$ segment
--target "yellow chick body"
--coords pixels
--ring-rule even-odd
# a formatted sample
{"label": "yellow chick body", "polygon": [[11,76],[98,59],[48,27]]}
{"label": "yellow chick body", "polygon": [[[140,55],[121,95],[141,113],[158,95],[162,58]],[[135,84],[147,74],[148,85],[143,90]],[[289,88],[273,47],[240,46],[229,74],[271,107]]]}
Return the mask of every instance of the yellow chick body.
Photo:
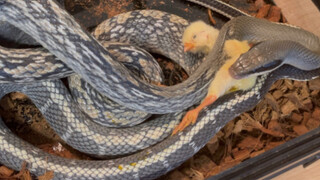
{"label": "yellow chick body", "polygon": [[197,53],[201,52],[202,53],[207,54],[211,51],[218,36],[219,32],[220,31],[207,24],[202,21],[196,21],[192,23],[185,29],[182,39],[182,41],[184,45],[184,49],[185,51],[189,51],[193,53]]}
{"label": "yellow chick body", "polygon": [[195,123],[199,113],[202,109],[211,104],[218,98],[223,95],[227,93],[239,90],[246,90],[253,87],[256,81],[257,76],[252,76],[248,78],[238,80],[231,77],[228,70],[233,63],[237,60],[240,55],[248,51],[250,47],[247,41],[227,40],[224,46],[224,50],[229,57],[230,57],[224,64],[217,72],[212,82],[210,83],[207,95],[199,106],[192,110],[188,111],[184,117],[181,122],[173,131],[172,135],[176,134],[177,132],[181,131],[186,127],[192,123],[193,124]]}
{"label": "yellow chick body", "polygon": [[250,47],[247,41],[230,40],[227,40],[224,46],[224,50],[229,57],[230,55],[230,57],[221,68],[217,72],[215,77],[211,83],[210,83],[208,92],[207,96],[215,94],[218,97],[226,93],[231,92],[238,90],[246,90],[254,86],[257,77],[253,76],[248,78],[238,80],[231,77],[228,70],[233,63],[238,59],[240,55],[246,52],[250,49]]}

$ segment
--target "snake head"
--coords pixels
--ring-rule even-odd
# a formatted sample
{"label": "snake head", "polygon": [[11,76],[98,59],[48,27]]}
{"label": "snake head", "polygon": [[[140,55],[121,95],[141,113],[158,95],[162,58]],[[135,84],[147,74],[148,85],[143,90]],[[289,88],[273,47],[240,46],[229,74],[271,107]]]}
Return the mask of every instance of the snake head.
{"label": "snake head", "polygon": [[271,44],[269,43],[262,42],[254,45],[249,49],[249,51],[241,55],[240,56],[236,61],[236,62],[231,65],[229,69],[229,72],[232,77],[236,79],[240,79],[245,78],[251,76],[256,76],[264,74],[272,71],[276,69],[282,65],[284,60],[280,59],[276,59],[280,57],[275,54],[277,53],[272,52],[270,48]]}

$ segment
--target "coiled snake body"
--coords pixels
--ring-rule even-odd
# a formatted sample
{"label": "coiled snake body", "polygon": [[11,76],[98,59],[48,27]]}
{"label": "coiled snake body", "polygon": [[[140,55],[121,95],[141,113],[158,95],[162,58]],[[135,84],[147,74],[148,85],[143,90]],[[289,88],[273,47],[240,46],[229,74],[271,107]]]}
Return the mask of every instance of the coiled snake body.
{"label": "coiled snake body", "polygon": [[[257,28],[255,24],[256,20],[248,17],[234,19],[225,24],[221,30],[213,51],[207,56],[205,61],[199,65],[197,69],[189,67],[197,64],[196,57],[182,53],[181,40],[181,35],[188,22],[177,16],[158,11],[134,11],[120,15],[99,26],[93,34],[99,41],[124,38],[122,42],[132,43],[158,53],[163,53],[176,60],[189,59],[181,64],[191,76],[187,81],[172,87],[160,87],[148,84],[138,78],[128,71],[124,66],[113,59],[114,55],[107,50],[91,36],[80,28],[78,24],[64,11],[51,1],[12,1],[0,0],[0,20],[8,22],[29,34],[33,38],[101,93],[118,103],[133,109],[157,114],[172,113],[160,116],[144,125],[127,129],[110,131],[90,121],[74,101],[60,80],[40,81],[25,84],[13,83],[5,83],[0,86],[1,97],[9,92],[18,91],[25,93],[30,97],[46,118],[51,125],[64,140],[73,147],[89,154],[108,155],[117,155],[121,152],[128,153],[133,153],[149,145],[153,146],[131,155],[111,160],[92,161],[88,160],[68,160],[48,154],[19,139],[1,121],[0,134],[0,159],[2,163],[15,169],[20,169],[23,162],[27,162],[28,169],[33,173],[38,175],[53,170],[55,179],[153,179],[176,167],[194,154],[224,125],[230,120],[242,112],[250,109],[260,100],[274,81],[280,78],[289,78],[301,80],[311,79],[319,76],[320,69],[305,71],[285,65],[270,73],[266,73],[258,77],[256,84],[251,90],[235,92],[219,98],[216,102],[200,113],[197,123],[179,134],[168,138],[158,143],[168,135],[181,118],[182,110],[200,100],[205,95],[208,84],[225,59],[225,55],[222,51],[225,39],[231,39],[248,40],[257,42],[266,40],[273,37],[259,37],[259,32],[264,31],[275,34],[280,32],[274,32],[279,26],[291,32],[293,27],[277,24],[271,25],[263,20]],[[295,30],[289,38],[294,39],[301,30]],[[70,69],[65,69],[66,74],[55,76],[58,78],[71,74]],[[109,31],[109,35],[102,29],[113,27],[115,32]],[[286,40],[290,36],[279,35],[275,38]],[[54,72],[49,78],[54,79]],[[42,55],[46,50],[40,49]],[[5,71],[9,74],[16,71]],[[249,34],[245,29],[251,30]],[[143,33],[148,34],[143,38]]]}

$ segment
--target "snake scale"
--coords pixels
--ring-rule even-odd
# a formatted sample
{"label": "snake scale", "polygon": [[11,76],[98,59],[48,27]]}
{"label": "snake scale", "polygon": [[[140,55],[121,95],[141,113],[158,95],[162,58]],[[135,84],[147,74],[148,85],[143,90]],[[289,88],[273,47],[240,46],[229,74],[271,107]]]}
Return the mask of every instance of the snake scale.
{"label": "snake scale", "polygon": [[[116,155],[125,149],[126,156],[109,160],[72,160],[54,156],[44,152],[14,135],[1,120],[0,127],[0,161],[11,168],[19,170],[23,162],[27,162],[27,168],[36,175],[41,175],[48,171],[54,171],[54,179],[153,179],[176,167],[193,155],[206,144],[213,135],[230,120],[245,111],[250,109],[259,102],[274,81],[281,78],[288,78],[300,80],[312,79],[319,76],[320,69],[306,71],[287,65],[283,65],[271,72],[264,73],[257,78],[256,84],[251,90],[234,92],[221,97],[213,104],[200,113],[197,123],[187,128],[177,135],[168,137],[172,129],[179,121],[183,114],[182,110],[199,101],[203,98],[207,87],[214,75],[226,58],[222,51],[225,40],[230,39],[248,40],[254,42],[258,42],[275,39],[280,40],[295,40],[298,34],[307,34],[303,30],[284,25],[271,23],[249,17],[241,17],[235,18],[228,22],[221,28],[219,36],[213,50],[199,66],[196,58],[183,53],[181,42],[181,35],[188,22],[177,16],[162,12],[151,10],[130,12],[117,16],[96,28],[93,34],[95,38],[86,32],[63,10],[52,0],[40,0],[36,1],[26,0],[20,1],[0,0],[0,20],[8,22],[28,34],[45,48],[36,50],[40,54],[53,54],[64,69],[65,74],[49,74],[40,81],[34,81],[32,74],[28,83],[16,83],[6,82],[6,77],[0,87],[1,96],[13,91],[19,91],[28,95],[44,115],[50,124],[65,141],[73,147],[89,154],[108,155]],[[73,99],[61,81],[56,79],[73,73],[77,73],[94,88],[114,101],[127,107],[146,112],[166,115],[157,115],[154,119],[136,127],[115,130],[110,132],[105,128],[89,120]],[[161,87],[146,83],[130,71],[126,69],[124,65],[114,60],[114,55],[98,41],[111,40],[118,37],[123,42],[135,44],[152,52],[161,53],[179,62],[191,75],[189,79],[178,85],[170,87]],[[197,3],[208,6],[215,10],[214,5],[221,6],[224,12],[231,11],[230,17],[242,15],[239,11],[220,1],[191,0]],[[113,26],[114,32],[108,35],[101,29]],[[289,32],[287,36],[277,32],[278,28],[283,28]],[[20,57],[30,56],[30,51],[25,51]],[[3,60],[0,62],[1,68],[8,68]],[[19,61],[18,60],[9,62],[13,65]],[[18,71],[4,71],[11,74]],[[154,145],[140,151],[148,145]],[[199,68],[193,68],[189,65],[194,65]],[[182,59],[189,59],[185,63]],[[146,139],[142,144],[136,145]],[[106,150],[105,145],[111,149]],[[172,47],[177,48],[172,51]]]}

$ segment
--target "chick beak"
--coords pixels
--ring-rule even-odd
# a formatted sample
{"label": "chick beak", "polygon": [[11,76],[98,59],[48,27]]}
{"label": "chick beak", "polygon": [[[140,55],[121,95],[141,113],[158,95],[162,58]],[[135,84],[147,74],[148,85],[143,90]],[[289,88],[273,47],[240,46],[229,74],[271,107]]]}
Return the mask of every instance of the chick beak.
{"label": "chick beak", "polygon": [[185,52],[189,51],[195,47],[194,43],[184,43],[184,52]]}

